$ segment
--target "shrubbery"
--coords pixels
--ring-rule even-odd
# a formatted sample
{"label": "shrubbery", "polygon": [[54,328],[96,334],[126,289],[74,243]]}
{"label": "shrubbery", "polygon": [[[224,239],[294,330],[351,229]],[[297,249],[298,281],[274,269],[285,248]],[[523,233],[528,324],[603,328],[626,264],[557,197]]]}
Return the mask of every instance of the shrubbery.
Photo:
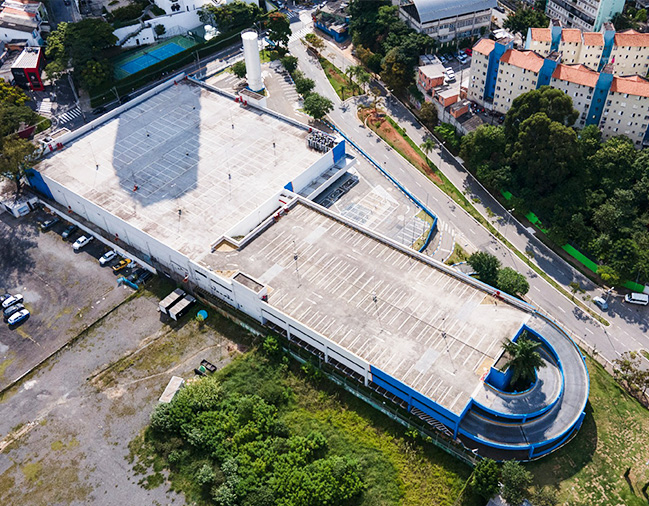
{"label": "shrubbery", "polygon": [[[341,505],[349,504],[361,494],[364,488],[359,464],[348,456],[330,455],[327,438],[317,430],[304,436],[291,434],[279,417],[279,408],[286,403],[288,396],[259,389],[257,393],[242,393],[224,389],[216,379],[207,377],[190,384],[178,392],[171,403],[159,405],[153,413],[148,437],[154,440],[156,449],[171,467],[172,472],[182,472],[184,480],[189,478],[203,499],[221,506],[238,505],[280,505],[284,506]],[[273,357],[279,355],[276,338],[268,338],[264,345],[265,352]]]}

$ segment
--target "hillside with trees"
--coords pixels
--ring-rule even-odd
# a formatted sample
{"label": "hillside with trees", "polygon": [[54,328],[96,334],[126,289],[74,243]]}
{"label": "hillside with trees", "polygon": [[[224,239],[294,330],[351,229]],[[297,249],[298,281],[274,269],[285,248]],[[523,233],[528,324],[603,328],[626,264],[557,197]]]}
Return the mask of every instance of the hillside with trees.
{"label": "hillside with trees", "polygon": [[516,98],[502,126],[483,125],[463,138],[461,154],[470,170],[495,194],[506,191],[514,195],[509,204],[519,212],[533,211],[542,221],[551,240],[560,245],[568,243],[599,262],[598,273],[606,284],[617,285],[626,280],[649,281],[649,152],[636,150],[631,140],[623,136],[614,137],[602,143],[600,130],[592,124],[579,131],[572,126],[578,115],[570,98],[561,91],[545,86]]}

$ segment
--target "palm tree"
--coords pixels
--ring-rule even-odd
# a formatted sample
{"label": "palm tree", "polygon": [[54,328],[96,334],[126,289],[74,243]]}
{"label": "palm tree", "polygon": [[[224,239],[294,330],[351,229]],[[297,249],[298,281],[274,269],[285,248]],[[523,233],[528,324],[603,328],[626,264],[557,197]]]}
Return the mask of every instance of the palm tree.
{"label": "palm tree", "polygon": [[420,147],[423,152],[428,156],[437,147],[436,143],[434,142],[432,138],[428,137],[421,145]]}
{"label": "palm tree", "polygon": [[527,337],[527,332],[524,332],[516,342],[509,341],[505,341],[502,346],[504,350],[509,356],[509,361],[505,364],[504,369],[512,368],[511,385],[521,390],[526,388],[536,380],[536,370],[547,365],[537,350],[541,346],[540,342],[532,340]]}
{"label": "palm tree", "polygon": [[378,111],[379,106],[381,106],[384,99],[379,88],[375,87],[371,89],[372,101],[372,105],[373,113],[376,115]]}

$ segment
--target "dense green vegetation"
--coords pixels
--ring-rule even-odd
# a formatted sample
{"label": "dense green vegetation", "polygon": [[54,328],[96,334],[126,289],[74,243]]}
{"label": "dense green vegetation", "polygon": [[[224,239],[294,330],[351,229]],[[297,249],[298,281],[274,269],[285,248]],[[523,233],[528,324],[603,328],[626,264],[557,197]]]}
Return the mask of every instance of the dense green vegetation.
{"label": "dense green vegetation", "polygon": [[549,19],[545,14],[545,6],[538,3],[546,3],[537,1],[533,8],[523,5],[514,12],[510,14],[504,22],[503,27],[513,33],[520,33],[523,37],[527,37],[527,32],[529,28],[546,28],[549,23]]}
{"label": "dense green vegetation", "polygon": [[349,4],[350,24],[350,31],[357,55],[364,65],[374,72],[380,73],[383,81],[395,92],[403,92],[414,83],[414,71],[419,55],[433,48],[435,44],[431,38],[408,27],[405,22],[398,18],[398,6],[392,6],[388,0],[379,0],[371,2],[360,0],[354,0]]}
{"label": "dense green vegetation", "polygon": [[486,252],[479,251],[474,253],[468,258],[468,262],[474,270],[478,279],[509,294],[516,296],[524,296],[529,290],[529,284],[524,276],[513,269],[509,267],[502,268],[500,261],[497,257]]}
{"label": "dense green vegetation", "polygon": [[525,94],[515,99],[502,127],[485,125],[463,138],[461,155],[469,168],[492,192],[509,191],[515,195],[509,204],[523,214],[531,210],[541,218],[550,238],[560,246],[568,242],[599,261],[598,273],[607,284],[617,285],[626,279],[649,281],[649,152],[636,150],[628,138],[619,135],[601,144],[601,132],[594,125],[578,131],[571,126],[577,117],[570,98],[562,92],[545,86]]}
{"label": "dense green vegetation", "polygon": [[113,80],[112,66],[105,54],[105,50],[113,46],[117,42],[117,38],[113,33],[113,27],[102,19],[88,18],[75,23],[61,22],[48,36],[45,53],[49,62],[45,69],[47,76],[54,79],[58,78],[72,67],[75,79],[87,90],[93,90]]}
{"label": "dense green vegetation", "polygon": [[[187,385],[170,404],[158,407],[145,434],[132,442],[131,449],[139,459],[135,471],[151,473],[140,481],[146,487],[156,487],[163,481],[162,468],[169,467],[172,488],[185,493],[187,500],[198,504],[279,505],[390,505],[419,506],[423,504],[452,505],[459,496],[470,474],[469,468],[430,444],[413,438],[414,434],[388,419],[372,408],[324,380],[313,366],[290,367],[287,358],[282,359],[277,342],[273,338],[264,344],[265,353],[251,352],[209,378]],[[471,495],[467,490],[463,504],[474,505]]]}
{"label": "dense green vegetation", "polygon": [[18,188],[20,178],[23,174],[25,158],[33,154],[35,150],[35,146],[25,139],[20,138],[15,134],[22,128],[37,125],[41,122],[42,118],[27,105],[28,97],[21,89],[0,79],[0,179],[8,179],[14,181]]}
{"label": "dense green vegetation", "polygon": [[263,15],[263,11],[255,4],[236,0],[236,1],[223,5],[218,6],[210,4],[203,6],[199,13],[199,18],[202,23],[209,24],[218,28],[223,33],[244,26],[251,26],[256,22],[260,20]]}

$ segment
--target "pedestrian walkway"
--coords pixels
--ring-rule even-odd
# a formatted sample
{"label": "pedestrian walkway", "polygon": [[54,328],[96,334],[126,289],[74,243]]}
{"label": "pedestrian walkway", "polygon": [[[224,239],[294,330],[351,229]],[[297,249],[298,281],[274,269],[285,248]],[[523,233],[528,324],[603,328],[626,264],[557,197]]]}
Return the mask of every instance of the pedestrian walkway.
{"label": "pedestrian walkway", "polygon": [[309,25],[302,28],[296,32],[292,33],[292,34],[289,38],[289,43],[300,39],[304,37],[307,33],[311,33],[313,30],[313,26]]}
{"label": "pedestrian walkway", "polygon": [[81,116],[82,114],[80,108],[77,106],[74,107],[58,117],[59,124],[64,124],[73,120]]}
{"label": "pedestrian walkway", "polygon": [[45,98],[36,104],[36,110],[39,114],[48,118],[52,116],[52,103],[49,98]]}

